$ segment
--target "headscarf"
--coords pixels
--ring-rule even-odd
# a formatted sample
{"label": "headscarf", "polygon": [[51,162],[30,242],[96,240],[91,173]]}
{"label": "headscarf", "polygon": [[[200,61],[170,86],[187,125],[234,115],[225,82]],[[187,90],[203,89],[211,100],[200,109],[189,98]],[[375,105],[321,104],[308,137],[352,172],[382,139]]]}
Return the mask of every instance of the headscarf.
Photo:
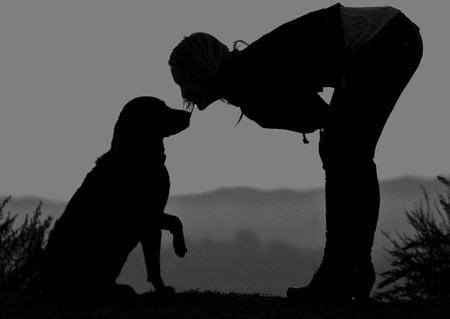
{"label": "headscarf", "polygon": [[169,65],[173,67],[181,67],[186,69],[195,77],[204,84],[210,84],[216,80],[217,73],[226,55],[230,52],[227,46],[219,41],[213,36],[206,33],[198,32],[186,37],[173,49],[169,61]]}

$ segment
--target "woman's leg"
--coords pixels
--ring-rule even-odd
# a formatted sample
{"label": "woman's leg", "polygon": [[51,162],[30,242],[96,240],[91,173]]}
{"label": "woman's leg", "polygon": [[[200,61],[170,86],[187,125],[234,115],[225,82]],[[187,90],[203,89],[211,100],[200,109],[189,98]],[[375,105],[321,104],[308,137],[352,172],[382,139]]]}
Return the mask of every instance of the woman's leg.
{"label": "woman's leg", "polygon": [[[402,92],[418,67],[422,54],[422,42],[417,28],[403,14],[399,14],[372,42],[356,54],[346,73],[344,88],[338,92],[335,102],[336,113],[344,109],[335,126],[325,130],[325,153],[324,163],[327,179],[333,179],[336,171],[345,172],[349,175],[343,184],[334,188],[329,186],[328,192],[336,192],[330,197],[343,196],[342,189],[347,189],[352,199],[347,211],[342,203],[334,203],[329,211],[327,206],[327,221],[331,220],[331,225],[327,225],[327,230],[341,224],[334,222],[334,214],[340,214],[336,219],[347,219],[349,229],[343,228],[342,230],[348,231],[347,239],[352,256],[357,277],[354,281],[359,284],[367,282],[366,294],[359,290],[352,293],[362,299],[364,294],[368,296],[374,277],[371,254],[378,218],[380,202],[380,193],[376,166],[374,161],[376,146],[386,122]],[[338,142],[335,135],[348,134],[349,142]],[[326,138],[333,134],[327,144]],[[348,156],[348,159],[342,159],[343,154]],[[359,278],[365,275],[372,278]],[[341,176],[341,184],[345,176]]]}
{"label": "woman's leg", "polygon": [[386,122],[401,93],[417,68],[422,55],[421,40],[416,28],[401,14],[387,26],[370,44],[363,48],[353,57],[345,75],[345,86],[336,90],[331,103],[334,112],[333,123],[323,130],[319,146],[319,150],[325,172],[326,212],[326,245],[322,263],[315,277],[306,289],[296,291],[295,295],[304,297],[306,292],[318,298],[328,294],[330,299],[334,298],[347,300],[353,296],[362,299],[367,298],[374,280],[374,274],[371,258],[371,253],[378,217],[380,197],[377,173],[374,159],[376,145]]}

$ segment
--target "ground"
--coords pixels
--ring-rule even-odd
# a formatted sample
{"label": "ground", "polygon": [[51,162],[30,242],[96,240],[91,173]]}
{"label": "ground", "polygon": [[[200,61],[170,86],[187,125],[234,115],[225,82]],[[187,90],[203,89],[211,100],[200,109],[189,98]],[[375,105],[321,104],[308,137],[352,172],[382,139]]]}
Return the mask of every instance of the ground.
{"label": "ground", "polygon": [[305,318],[309,319],[324,318],[393,318],[397,319],[406,318],[430,318],[435,319],[450,318],[450,305],[449,301],[409,302],[402,302],[390,304],[374,302],[364,306],[359,305],[331,306],[304,306],[290,304],[285,298],[253,294],[225,294],[217,292],[202,292],[192,291],[181,293],[170,299],[161,298],[151,293],[140,295],[136,300],[117,300],[105,302],[96,305],[58,304],[47,298],[6,294],[0,294],[0,319],[15,319],[41,318],[50,319],[102,319],[179,318],[222,318],[226,319],[235,318]]}

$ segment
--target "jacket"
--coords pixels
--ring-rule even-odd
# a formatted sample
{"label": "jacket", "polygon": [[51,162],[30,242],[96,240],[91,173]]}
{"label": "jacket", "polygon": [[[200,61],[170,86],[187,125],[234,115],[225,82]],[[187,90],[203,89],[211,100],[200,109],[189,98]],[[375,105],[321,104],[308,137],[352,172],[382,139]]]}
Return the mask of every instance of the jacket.
{"label": "jacket", "polygon": [[346,53],[340,13],[340,4],[338,3],[330,7],[309,13],[282,25],[261,37],[241,51],[235,52],[236,56],[219,71],[219,80],[224,88],[225,99],[230,103],[240,107],[243,114],[261,126],[267,128],[284,129],[304,133],[309,133],[317,129],[314,125],[314,117],[319,116],[317,110],[321,107],[329,107],[317,93],[322,91],[323,87],[335,87],[339,82],[346,59]]}

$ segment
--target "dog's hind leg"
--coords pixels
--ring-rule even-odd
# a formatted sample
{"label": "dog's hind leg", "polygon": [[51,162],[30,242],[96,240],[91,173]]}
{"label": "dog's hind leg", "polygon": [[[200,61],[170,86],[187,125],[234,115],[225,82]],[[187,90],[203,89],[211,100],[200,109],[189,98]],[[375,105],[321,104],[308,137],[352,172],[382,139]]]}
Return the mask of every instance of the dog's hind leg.
{"label": "dog's hind leg", "polygon": [[183,230],[183,226],[181,221],[178,217],[164,213],[162,213],[160,217],[160,225],[162,229],[170,231],[173,236],[173,246],[176,254],[180,257],[184,257],[187,252],[184,236]]}

